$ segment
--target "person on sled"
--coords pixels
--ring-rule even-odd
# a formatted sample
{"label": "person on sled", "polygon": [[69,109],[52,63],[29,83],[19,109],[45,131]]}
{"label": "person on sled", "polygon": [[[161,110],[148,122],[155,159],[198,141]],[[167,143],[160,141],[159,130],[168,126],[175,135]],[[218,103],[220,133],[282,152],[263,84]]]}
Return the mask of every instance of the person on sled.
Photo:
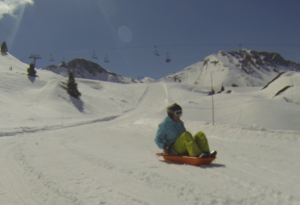
{"label": "person on sled", "polygon": [[184,124],[180,119],[182,113],[182,109],[180,105],[175,103],[167,107],[167,113],[168,115],[158,127],[158,130],[155,138],[155,142],[159,148],[163,149],[165,154],[182,155],[188,155],[193,157],[208,158],[212,157],[216,157],[217,151],[210,152],[209,145],[205,134],[200,131],[193,136],[190,132],[186,131]]}

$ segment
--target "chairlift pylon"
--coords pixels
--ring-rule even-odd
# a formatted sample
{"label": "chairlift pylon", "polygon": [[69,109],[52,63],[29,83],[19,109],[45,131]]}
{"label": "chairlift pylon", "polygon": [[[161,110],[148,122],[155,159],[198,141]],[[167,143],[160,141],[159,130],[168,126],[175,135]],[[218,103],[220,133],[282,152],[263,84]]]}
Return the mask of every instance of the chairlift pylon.
{"label": "chairlift pylon", "polygon": [[36,65],[36,61],[37,59],[41,59],[42,58],[38,55],[32,54],[28,57],[31,58],[33,58],[33,63],[35,67]]}
{"label": "chairlift pylon", "polygon": [[156,48],[156,47],[155,45],[154,55],[159,56],[160,56]]}
{"label": "chairlift pylon", "polygon": [[93,51],[92,58],[97,59],[98,59],[98,58],[94,50]]}
{"label": "chairlift pylon", "polygon": [[167,55],[166,61],[167,63],[171,61],[171,57],[170,59],[168,52]]}
{"label": "chairlift pylon", "polygon": [[109,63],[109,58],[108,60],[107,54],[105,58],[104,57],[104,62]]}

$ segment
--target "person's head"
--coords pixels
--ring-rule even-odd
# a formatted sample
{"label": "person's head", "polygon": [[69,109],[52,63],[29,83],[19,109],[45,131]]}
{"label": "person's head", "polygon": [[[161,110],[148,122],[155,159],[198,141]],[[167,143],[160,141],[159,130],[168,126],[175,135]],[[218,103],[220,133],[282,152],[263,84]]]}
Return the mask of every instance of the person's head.
{"label": "person's head", "polygon": [[169,117],[173,120],[177,122],[180,121],[180,118],[182,114],[182,110],[181,106],[175,103],[167,107],[167,113]]}

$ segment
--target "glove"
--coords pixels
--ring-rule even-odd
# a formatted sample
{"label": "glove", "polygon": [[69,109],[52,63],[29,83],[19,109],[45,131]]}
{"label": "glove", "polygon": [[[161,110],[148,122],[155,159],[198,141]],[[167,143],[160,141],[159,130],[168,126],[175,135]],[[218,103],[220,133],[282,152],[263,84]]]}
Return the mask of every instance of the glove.
{"label": "glove", "polygon": [[163,150],[165,154],[171,154],[171,146],[169,146],[166,144],[165,143],[164,148]]}
{"label": "glove", "polygon": [[171,149],[171,148],[173,144],[169,145],[165,144],[164,147],[164,154],[173,155],[177,155],[179,154],[175,151]]}

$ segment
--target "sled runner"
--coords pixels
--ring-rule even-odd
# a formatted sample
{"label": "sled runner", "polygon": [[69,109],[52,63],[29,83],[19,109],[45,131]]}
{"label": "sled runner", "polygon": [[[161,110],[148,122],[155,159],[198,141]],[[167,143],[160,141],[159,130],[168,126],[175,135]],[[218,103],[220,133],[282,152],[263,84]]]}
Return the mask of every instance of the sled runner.
{"label": "sled runner", "polygon": [[216,158],[205,158],[193,157],[187,156],[169,155],[161,153],[157,153],[156,155],[158,156],[162,156],[164,159],[164,160],[176,163],[187,164],[196,166],[199,165],[205,164],[209,164]]}

